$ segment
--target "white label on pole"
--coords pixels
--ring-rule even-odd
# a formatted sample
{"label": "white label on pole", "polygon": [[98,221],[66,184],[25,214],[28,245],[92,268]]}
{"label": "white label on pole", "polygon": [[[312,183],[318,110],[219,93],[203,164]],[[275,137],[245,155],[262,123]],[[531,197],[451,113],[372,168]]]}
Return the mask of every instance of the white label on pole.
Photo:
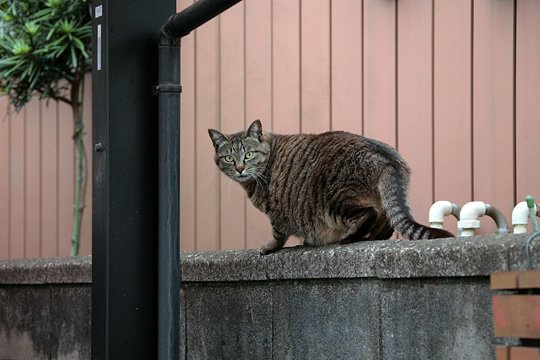
{"label": "white label on pole", "polygon": [[102,43],[101,24],[98,24],[97,27],[97,46],[96,63],[96,67],[98,71],[101,70],[101,61],[102,51],[101,53]]}
{"label": "white label on pole", "polygon": [[95,7],[95,17],[94,15],[95,19],[96,19],[102,16],[103,14],[103,6],[101,5]]}

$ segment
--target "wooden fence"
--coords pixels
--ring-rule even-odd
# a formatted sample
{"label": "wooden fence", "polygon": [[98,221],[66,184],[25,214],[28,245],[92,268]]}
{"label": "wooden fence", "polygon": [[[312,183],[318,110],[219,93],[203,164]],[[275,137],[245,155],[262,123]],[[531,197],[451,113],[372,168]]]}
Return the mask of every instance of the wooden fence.
{"label": "wooden fence", "polygon": [[[16,113],[8,106],[7,97],[0,97],[0,254],[0,258],[23,258],[65,256],[70,255],[74,206],[75,157],[73,136],[73,121],[70,106],[52,101],[48,103],[34,99],[20,112]],[[92,207],[91,194],[92,180],[90,175],[88,179],[88,191],[86,195],[86,205],[82,227],[80,255],[91,254],[91,217]],[[92,129],[91,106],[91,96],[86,96],[84,106],[85,136],[86,153],[89,159],[88,168],[91,175],[92,164],[91,137]],[[85,94],[91,94],[91,77],[87,76]]]}
{"label": "wooden fence", "polygon": [[[481,200],[499,207],[508,218],[515,203],[530,194],[540,199],[540,168],[536,162],[540,125],[540,0],[245,0],[182,40],[181,231],[182,250],[258,247],[270,237],[270,228],[267,219],[250,205],[240,187],[218,173],[212,159],[212,147],[207,134],[208,127],[230,132],[238,131],[258,117],[267,130],[284,133],[348,130],[384,141],[396,147],[412,167],[410,200],[414,215],[425,224],[430,205],[437,200],[446,199],[461,205],[472,200]],[[64,255],[68,253],[72,210],[73,161],[69,113],[62,105],[33,103],[23,113],[0,123],[0,200],[5,205],[0,210],[0,257]],[[90,252],[90,210],[87,206],[82,253]],[[489,219],[482,219],[485,233],[495,228]],[[178,9],[186,8],[192,0],[178,0]],[[456,232],[456,221],[449,219],[447,229]]]}

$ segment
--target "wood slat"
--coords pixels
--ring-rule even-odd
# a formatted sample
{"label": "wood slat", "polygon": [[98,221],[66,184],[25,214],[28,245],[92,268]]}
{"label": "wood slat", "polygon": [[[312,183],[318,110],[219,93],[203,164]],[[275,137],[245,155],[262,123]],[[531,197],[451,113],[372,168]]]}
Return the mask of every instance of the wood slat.
{"label": "wood slat", "polygon": [[495,336],[500,337],[518,337],[532,339],[540,339],[540,295],[494,295],[492,309],[493,309],[494,329]]}
{"label": "wood slat", "polygon": [[490,279],[490,285],[491,289],[503,290],[506,289],[518,289],[518,277],[519,271],[510,271],[508,272],[498,272],[491,274]]}
{"label": "wood slat", "polygon": [[[272,5],[272,127],[272,132],[283,134],[294,134],[300,132],[300,120],[301,116],[300,93],[300,0],[273,0]],[[287,242],[286,246],[297,246],[301,241],[295,237],[291,237]]]}
{"label": "wood slat", "polygon": [[520,289],[529,289],[540,288],[540,268],[535,270],[523,271],[516,271],[498,272],[491,274],[490,281],[491,289],[501,290]]}
{"label": "wood slat", "polygon": [[510,358],[510,353],[509,355],[510,348],[506,346],[497,345],[495,348],[495,359],[498,360],[509,360]]}
{"label": "wood slat", "polygon": [[330,106],[330,0],[311,0],[307,2],[301,2],[301,30],[300,34],[301,38],[300,48],[301,56],[301,133],[321,133],[329,130],[331,113]]}
{"label": "wood slat", "polygon": [[58,103],[58,146],[59,150],[58,155],[58,233],[58,256],[69,256],[71,253],[74,217],[75,166],[75,150],[73,138],[73,117],[71,107],[63,103]]}
{"label": "wood slat", "polygon": [[10,166],[9,170],[10,182],[10,232],[9,236],[10,248],[10,258],[24,258],[25,252],[25,157],[25,110],[23,109],[17,113],[12,113],[10,120],[11,124],[10,129]]}
{"label": "wood slat", "polygon": [[375,138],[392,146],[396,147],[396,21],[396,2],[388,1],[366,0],[364,4],[364,16],[363,20],[364,28],[364,89],[363,93],[364,99],[364,136]]}
{"label": "wood slat", "polygon": [[25,200],[25,214],[24,218],[25,224],[25,252],[24,256],[27,258],[35,258],[40,256],[41,234],[41,129],[41,116],[39,99],[35,98],[26,105],[25,119],[26,123],[25,134],[25,191],[26,195]]}
{"label": "wood slat", "polygon": [[[514,58],[513,54],[514,40],[514,5],[512,1],[476,0],[474,4],[473,59],[473,139],[473,199],[478,199],[494,205],[502,211],[507,219],[511,219],[511,213],[514,203],[514,155],[512,149],[514,145],[513,123],[514,101]],[[490,219],[483,219],[480,233],[495,233],[496,224]]]}
{"label": "wood slat", "polygon": [[300,119],[301,115],[300,104],[300,0],[273,0],[272,5],[273,22],[272,29],[272,62],[273,66],[272,77],[272,130],[277,133],[284,134],[300,133]]}
{"label": "wood slat", "polygon": [[9,109],[8,101],[7,97],[0,97],[0,203],[4,205],[0,207],[0,259],[9,259],[9,253],[10,207],[10,190],[9,186],[10,172],[10,125],[11,124],[8,113]]}
{"label": "wood slat", "polygon": [[509,360],[540,360],[540,348],[524,347],[511,347],[509,350]]}
{"label": "wood slat", "polygon": [[517,1],[516,28],[516,133],[515,141],[516,145],[516,201],[522,201],[528,194],[540,199],[540,184],[537,180],[540,176],[540,167],[532,165],[538,162],[537,142],[540,131],[540,108],[537,103],[540,98],[540,51],[540,20],[540,2],[533,0]]}
{"label": "wood slat", "polygon": [[338,0],[331,2],[331,106],[332,130],[343,130],[358,134],[362,133],[362,101],[363,93],[362,89],[363,79],[362,65],[363,61],[362,56],[363,35],[362,28],[362,2],[355,0]]}
{"label": "wood slat", "polygon": [[[271,130],[272,111],[271,106],[272,75],[271,54],[271,2],[265,1],[245,2],[246,20],[245,28],[246,86],[246,127],[255,119],[261,119],[264,129]],[[257,248],[271,238],[271,228],[268,218],[248,201],[246,207],[246,247],[251,248]]]}
{"label": "wood slat", "polygon": [[208,128],[219,128],[218,108],[219,104],[217,78],[218,80],[218,26],[217,19],[213,19],[200,28],[196,30],[196,45],[195,53],[197,64],[195,70],[196,75],[195,128],[195,164],[196,220],[195,224],[197,237],[196,248],[200,250],[218,249],[220,241],[219,222],[219,172],[213,160],[214,150],[207,131]]}
{"label": "wood slat", "polygon": [[[220,130],[225,133],[235,133],[246,129],[245,116],[245,75],[244,52],[244,23],[245,9],[244,4],[239,4],[222,15],[220,19],[220,77],[219,81],[220,87],[220,97],[224,100],[220,102]],[[246,194],[242,187],[224,174],[220,174],[220,219],[221,249],[241,249],[246,247]]]}
{"label": "wood slat", "polygon": [[433,129],[432,116],[432,0],[423,0],[419,1],[398,1],[398,30],[397,97],[398,139],[397,148],[411,168],[411,175],[409,197],[411,210],[417,221],[427,223],[429,209],[434,201],[433,196],[433,150],[432,133]]}
{"label": "wood slat", "polygon": [[[447,200],[462,205],[472,200],[471,115],[471,24],[472,1],[467,0],[457,0],[453,1],[435,0],[434,5],[434,87],[433,92],[434,120],[434,166],[433,170],[434,184],[434,200]],[[446,225],[447,229],[456,229],[457,224],[453,217],[447,217]]]}
{"label": "wood slat", "polygon": [[42,122],[41,145],[42,161],[41,165],[42,183],[41,222],[42,234],[41,257],[53,257],[58,255],[58,224],[59,220],[58,211],[58,154],[59,150],[58,145],[58,105],[53,100],[42,107]]}
{"label": "wood slat", "polygon": [[511,347],[498,345],[495,349],[496,356],[496,360],[540,360],[540,348],[524,347]]}
{"label": "wood slat", "polygon": [[[195,66],[196,62],[195,55],[195,35],[194,33],[182,39],[181,64],[181,83],[183,90],[181,98],[180,115],[181,113],[180,128],[180,237],[180,244],[181,250],[188,251],[196,250],[196,228],[195,230],[196,216],[195,212],[196,206],[196,180],[195,141],[196,137],[195,132]],[[193,0],[177,0],[177,10],[179,11],[193,3]]]}

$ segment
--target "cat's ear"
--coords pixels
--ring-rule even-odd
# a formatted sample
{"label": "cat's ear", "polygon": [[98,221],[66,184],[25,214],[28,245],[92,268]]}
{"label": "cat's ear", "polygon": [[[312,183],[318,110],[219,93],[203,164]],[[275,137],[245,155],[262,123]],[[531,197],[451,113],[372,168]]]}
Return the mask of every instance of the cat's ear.
{"label": "cat's ear", "polygon": [[218,131],[213,129],[208,129],[208,132],[211,139],[215,148],[217,149],[224,143],[228,141],[227,137],[225,135]]}
{"label": "cat's ear", "polygon": [[262,138],[262,125],[259,119],[257,119],[250,125],[246,133],[249,137],[255,138],[261,140]]}

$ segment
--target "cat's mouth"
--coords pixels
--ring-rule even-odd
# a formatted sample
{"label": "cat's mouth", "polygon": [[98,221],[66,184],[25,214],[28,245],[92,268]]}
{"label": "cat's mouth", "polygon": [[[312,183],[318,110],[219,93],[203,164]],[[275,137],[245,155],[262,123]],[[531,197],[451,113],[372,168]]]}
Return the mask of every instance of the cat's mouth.
{"label": "cat's mouth", "polygon": [[235,180],[239,182],[244,182],[249,180],[253,178],[249,175],[241,175],[239,174],[234,176],[234,180]]}

